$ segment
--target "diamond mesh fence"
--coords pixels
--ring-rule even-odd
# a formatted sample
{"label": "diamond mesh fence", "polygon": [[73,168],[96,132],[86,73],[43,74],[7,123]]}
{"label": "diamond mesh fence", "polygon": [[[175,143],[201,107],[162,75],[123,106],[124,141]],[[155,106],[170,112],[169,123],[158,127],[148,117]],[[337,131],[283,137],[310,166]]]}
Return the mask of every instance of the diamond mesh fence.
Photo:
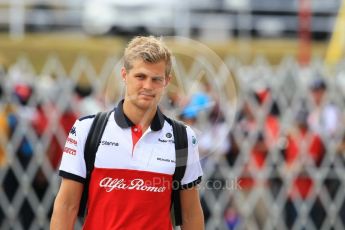
{"label": "diamond mesh fence", "polygon": [[[293,58],[286,58],[278,66],[272,66],[263,58],[258,58],[252,65],[245,65],[229,56],[223,59],[232,76],[220,66],[206,65],[202,58],[195,57],[195,62],[189,69],[179,62],[174,63],[174,73],[176,79],[161,104],[169,115],[177,116],[193,126],[197,132],[204,175],[200,190],[205,219],[206,229],[345,229],[345,131],[344,127],[345,63],[341,63],[331,76],[325,72],[321,60],[316,60],[307,68],[301,68]],[[78,58],[68,73],[57,56],[50,56],[39,73],[35,71],[29,59],[22,57],[8,69],[0,68],[0,164],[0,229],[48,229],[54,199],[59,187],[60,178],[56,175],[65,139],[75,120],[81,116],[112,108],[121,97],[123,87],[116,75],[116,63],[120,60],[110,58],[99,72],[95,71],[88,59],[84,57]],[[208,99],[196,112],[188,113],[186,109],[193,99],[201,94],[206,95]],[[81,228],[82,222],[78,220],[77,229]]]}

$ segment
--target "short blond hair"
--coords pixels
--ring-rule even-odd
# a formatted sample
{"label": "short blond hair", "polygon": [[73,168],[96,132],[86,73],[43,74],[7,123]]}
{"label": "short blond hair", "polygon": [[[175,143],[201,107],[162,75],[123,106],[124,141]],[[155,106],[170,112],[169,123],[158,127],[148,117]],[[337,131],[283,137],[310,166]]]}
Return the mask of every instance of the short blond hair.
{"label": "short blond hair", "polygon": [[161,38],[159,39],[153,36],[137,36],[131,40],[125,50],[124,55],[124,67],[129,71],[133,67],[132,65],[133,61],[140,59],[145,62],[152,63],[157,63],[161,61],[164,61],[166,65],[165,73],[166,77],[170,75],[172,63],[171,58],[172,55],[171,52],[164,43]]}

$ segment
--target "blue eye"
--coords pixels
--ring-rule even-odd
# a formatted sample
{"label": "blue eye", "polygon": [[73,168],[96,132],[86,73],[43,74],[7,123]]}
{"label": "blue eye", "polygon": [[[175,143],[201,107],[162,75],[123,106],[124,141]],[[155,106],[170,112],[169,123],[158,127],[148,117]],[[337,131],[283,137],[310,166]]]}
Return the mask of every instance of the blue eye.
{"label": "blue eye", "polygon": [[158,82],[162,82],[163,80],[163,78],[157,77],[158,78],[153,78],[153,81]]}

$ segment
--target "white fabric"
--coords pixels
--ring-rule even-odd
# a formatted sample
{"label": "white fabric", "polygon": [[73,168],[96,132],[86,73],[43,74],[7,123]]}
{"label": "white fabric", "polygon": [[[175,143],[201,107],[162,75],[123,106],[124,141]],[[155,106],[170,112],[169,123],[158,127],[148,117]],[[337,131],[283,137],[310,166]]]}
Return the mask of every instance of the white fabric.
{"label": "white fabric", "polygon": [[[132,153],[132,139],[131,128],[123,129],[116,124],[114,117],[114,113],[112,113],[103,134],[102,140],[97,152],[95,162],[95,167],[100,168],[110,168],[136,170],[160,173],[172,175],[175,169],[175,147],[173,142],[172,127],[166,120],[162,129],[158,131],[153,131],[149,128],[140,138]],[[86,170],[84,158],[84,147],[88,132],[94,118],[87,118],[80,121],[77,120],[74,125],[75,133],[70,132],[66,143],[60,167],[61,171],[67,172],[83,178],[86,178]],[[199,152],[194,131],[189,127],[187,127],[188,143],[188,154],[187,167],[182,182],[183,185],[193,182],[203,175],[199,160]],[[73,151],[68,149],[76,150],[73,156]]]}

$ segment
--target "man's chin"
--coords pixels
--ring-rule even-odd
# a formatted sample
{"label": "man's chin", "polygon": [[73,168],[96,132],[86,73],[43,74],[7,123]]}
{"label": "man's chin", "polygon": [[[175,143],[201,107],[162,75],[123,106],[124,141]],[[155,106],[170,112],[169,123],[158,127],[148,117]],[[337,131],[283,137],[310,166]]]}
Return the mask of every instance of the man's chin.
{"label": "man's chin", "polygon": [[157,105],[157,104],[154,99],[149,99],[151,100],[145,99],[139,99],[136,104],[138,105],[136,106],[143,110],[147,110],[155,108]]}

